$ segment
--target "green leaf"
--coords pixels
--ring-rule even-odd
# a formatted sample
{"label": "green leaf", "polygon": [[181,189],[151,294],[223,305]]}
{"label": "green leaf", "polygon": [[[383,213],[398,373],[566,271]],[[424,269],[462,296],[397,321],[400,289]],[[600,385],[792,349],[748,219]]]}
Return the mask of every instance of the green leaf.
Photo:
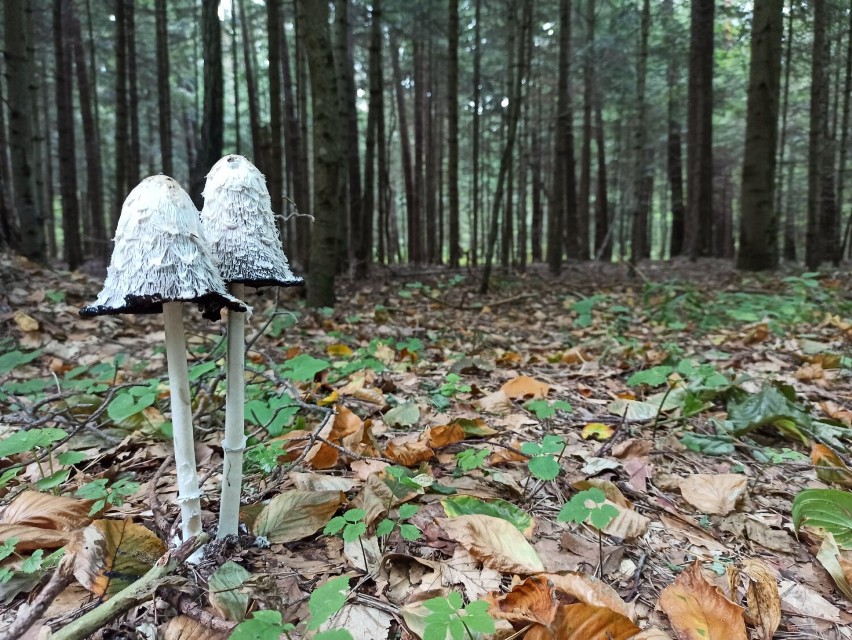
{"label": "green leaf", "polygon": [[341,576],[329,580],[319,587],[311,594],[308,605],[311,614],[311,618],[307,626],[307,630],[316,630],[327,620],[337,613],[344,606],[349,594],[349,577]]}
{"label": "green leaf", "polygon": [[77,451],[68,451],[60,454],[57,457],[58,462],[63,465],[69,466],[78,464],[88,459],[87,454]]}
{"label": "green leaf", "polygon": [[122,390],[110,403],[107,409],[108,416],[115,422],[119,423],[128,418],[136,414],[141,412],[148,407],[154,404],[156,397],[154,393],[147,393],[136,399],[129,390]]}
{"label": "green leaf", "polygon": [[632,386],[645,385],[653,387],[659,386],[667,382],[669,375],[673,372],[673,368],[670,366],[661,365],[637,372],[630,376],[627,381],[627,386]]}
{"label": "green leaf", "polygon": [[420,538],[422,533],[420,529],[416,525],[405,523],[400,525],[400,533],[403,538],[408,541],[414,541]]}
{"label": "green leaf", "polygon": [[543,454],[547,454],[560,453],[566,444],[560,436],[548,435],[542,439],[541,450]]}
{"label": "green leaf", "polygon": [[550,481],[555,479],[559,474],[560,470],[560,466],[556,459],[550,456],[540,455],[532,458],[528,461],[528,467],[531,474],[537,478],[544,481]]}
{"label": "green leaf", "polygon": [[240,622],[244,620],[249,604],[249,594],[240,589],[251,577],[251,573],[235,562],[229,561],[220,566],[210,577],[208,582],[210,603],[229,620]]}
{"label": "green leaf", "polygon": [[830,489],[807,489],[798,494],[794,500],[792,508],[792,520],[796,534],[803,524],[828,531],[832,533],[838,546],[844,549],[852,549],[852,492]]}
{"label": "green leaf", "polygon": [[366,533],[366,524],[363,522],[357,522],[353,524],[347,524],[344,529],[342,538],[346,542],[353,542],[362,536]]}
{"label": "green leaf", "polygon": [[318,359],[313,357],[308,354],[301,354],[285,362],[281,370],[281,374],[285,377],[297,382],[305,382],[313,380],[316,374],[330,367],[331,363],[327,361]]}
{"label": "green leaf", "polygon": [[511,523],[521,532],[525,534],[531,532],[533,527],[533,519],[529,514],[512,503],[501,499],[487,501],[471,496],[460,495],[445,499],[441,503],[447,516],[454,517],[465,515],[487,515],[503,519]]}
{"label": "green leaf", "polygon": [[770,385],[758,392],[748,396],[741,402],[732,401],[728,405],[728,419],[734,426],[734,435],[741,435],[755,429],[787,419],[800,426],[808,426],[812,419],[799,405],[794,402],[795,393],[790,387]]}
{"label": "green leaf", "polygon": [[608,526],[619,514],[618,510],[613,505],[607,504],[602,504],[600,507],[591,511],[590,518],[592,525],[599,530],[601,530]]}
{"label": "green leaf", "polygon": [[521,444],[520,450],[523,454],[530,456],[542,455],[542,448],[540,444],[533,442],[525,442]]}
{"label": "green leaf", "polygon": [[406,520],[414,516],[419,510],[418,504],[407,503],[400,506],[398,512],[400,520]]}
{"label": "green leaf", "polygon": [[203,362],[205,363],[196,364],[190,368],[188,374],[188,378],[190,381],[194,381],[217,368],[217,363],[214,361]]}
{"label": "green leaf", "polygon": [[453,607],[450,603],[448,597],[436,597],[423,602],[423,606],[434,613],[442,613],[448,615],[453,613],[458,607]]}
{"label": "green leaf", "polygon": [[336,516],[329,521],[325,526],[323,530],[323,535],[336,535],[346,526],[347,522],[343,516]]}
{"label": "green leaf", "polygon": [[680,442],[690,450],[706,455],[715,456],[728,456],[734,454],[735,448],[731,436],[721,435],[712,436],[703,434],[687,433],[681,437]]}
{"label": "green leaf", "polygon": [[229,637],[229,640],[278,640],[283,633],[292,629],[292,625],[286,624],[282,624],[282,617],[280,612],[271,610],[254,611],[252,617],[242,622],[234,628]]}
{"label": "green leaf", "polygon": [[344,629],[334,629],[321,632],[317,634],[313,637],[313,640],[353,640],[353,637],[350,632]]}
{"label": "green leaf", "polygon": [[545,420],[553,417],[556,413],[556,409],[550,405],[550,403],[545,399],[539,399],[535,400],[531,400],[524,404],[524,408],[525,408],[535,414],[538,419]]}
{"label": "green leaf", "polygon": [[351,509],[346,511],[343,516],[346,521],[350,523],[354,523],[360,521],[364,519],[366,515],[366,511],[363,509]]}
{"label": "green leaf", "polygon": [[464,621],[470,629],[472,631],[484,634],[492,634],[496,632],[494,619],[489,614],[489,603],[482,600],[477,600],[469,604],[465,609],[466,615]]}
{"label": "green leaf", "polygon": [[61,485],[67,479],[70,474],[70,469],[60,469],[52,474],[40,479],[35,483],[37,488],[41,491],[47,491]]}
{"label": "green leaf", "polygon": [[21,564],[21,572],[28,574],[34,573],[42,568],[42,563],[44,552],[42,549],[37,549]]}
{"label": "green leaf", "polygon": [[376,536],[382,537],[389,534],[393,531],[395,524],[394,522],[388,519],[383,519],[376,527],[375,532]]}
{"label": "green leaf", "polygon": [[10,537],[3,542],[0,546],[0,561],[12,555],[15,551],[16,546],[20,539],[17,537]]}
{"label": "green leaf", "polygon": [[67,432],[58,428],[47,428],[39,429],[37,428],[24,431],[18,431],[0,441],[0,457],[6,457],[48,446],[55,442],[67,437]]}
{"label": "green leaf", "polygon": [[389,427],[411,426],[416,424],[420,419],[420,411],[418,405],[413,402],[407,402],[399,405],[389,410],[384,416],[383,420]]}
{"label": "green leaf", "polygon": [[28,353],[24,353],[18,350],[16,350],[0,355],[0,374],[8,373],[16,368],[33,360],[41,355],[44,351],[40,349]]}

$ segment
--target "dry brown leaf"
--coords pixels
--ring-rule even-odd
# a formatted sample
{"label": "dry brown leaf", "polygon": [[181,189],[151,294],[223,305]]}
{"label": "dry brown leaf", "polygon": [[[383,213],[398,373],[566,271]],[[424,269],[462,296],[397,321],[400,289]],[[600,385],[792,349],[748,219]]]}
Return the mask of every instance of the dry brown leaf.
{"label": "dry brown leaf", "polygon": [[346,502],[345,494],[340,491],[308,491],[293,490],[283,492],[272,499],[258,515],[252,527],[253,535],[266,537],[271,543],[285,543],[301,539],[311,535],[325,526],[340,505]]}
{"label": "dry brown leaf", "polygon": [[619,514],[602,530],[605,534],[627,540],[631,540],[640,537],[646,533],[650,524],[649,518],[633,510],[611,502],[607,499],[605,502],[615,507]]}
{"label": "dry brown leaf", "polygon": [[493,618],[525,623],[535,622],[544,625],[550,625],[556,616],[557,603],[554,598],[553,589],[546,575],[532,576],[513,586],[508,593],[501,595],[490,594],[486,598],[490,605],[489,613]]}
{"label": "dry brown leaf", "polygon": [[486,566],[500,571],[524,574],[539,573],[544,571],[544,566],[534,549],[514,525],[503,519],[485,515],[475,514],[440,520],[440,524],[449,537],[457,541]]}
{"label": "dry brown leaf", "polygon": [[813,362],[804,364],[795,372],[795,379],[805,382],[811,382],[823,379],[825,375],[822,364],[818,362]]}
{"label": "dry brown leaf", "polygon": [[523,462],[527,460],[527,457],[520,452],[521,444],[519,440],[515,440],[509,443],[510,448],[500,447],[495,450],[488,458],[489,464],[493,466],[499,464],[507,462]]}
{"label": "dry brown leaf", "polygon": [[828,400],[818,404],[824,413],[831,418],[841,421],[846,426],[852,426],[852,410],[846,408],[832,401]]}
{"label": "dry brown leaf", "polygon": [[631,640],[672,640],[668,634],[655,627],[650,627],[645,629],[638,634],[632,637]]}
{"label": "dry brown leaf", "polygon": [[74,575],[81,584],[96,595],[105,599],[117,593],[145,574],[166,551],[165,545],[155,534],[145,527],[127,520],[97,520],[83,530],[83,541],[76,554]]}
{"label": "dry brown leaf", "polygon": [[432,427],[426,430],[423,435],[423,439],[427,441],[433,448],[441,448],[457,442],[463,441],[466,437],[463,429],[461,425],[455,422],[447,425]]}
{"label": "dry brown leaf", "polygon": [[22,311],[18,310],[14,314],[13,318],[15,323],[22,332],[33,332],[39,330],[39,324],[37,320]]}
{"label": "dry brown leaf", "polygon": [[[322,437],[335,444],[342,445],[342,440],[346,437],[357,433],[363,429],[364,423],[356,414],[343,405],[339,405],[336,409],[336,414],[332,423],[332,427],[329,433]],[[337,465],[340,454],[338,450],[325,443],[319,443],[318,447],[314,446],[304,459],[317,469],[330,469]]]}
{"label": "dry brown leaf", "polygon": [[533,626],[525,636],[525,640],[627,640],[635,636],[641,629],[624,616],[604,607],[599,607],[583,603],[576,604],[563,605],[558,608],[556,618],[550,626],[538,625]]}
{"label": "dry brown leaf", "polygon": [[747,487],[747,476],[740,474],[696,474],[683,479],[680,484],[681,494],[686,501],[700,512],[708,514],[726,515],[735,509],[737,503],[743,495]]}
{"label": "dry brown leaf", "polygon": [[27,525],[43,529],[48,529],[60,531],[75,531],[83,528],[92,522],[92,517],[88,514],[94,502],[86,500],[81,500],[32,491],[24,491],[6,508],[0,521],[5,524]]}
{"label": "dry brown leaf", "polygon": [[852,576],[852,553],[842,551],[838,546],[831,532],[825,532],[817,557],[820,563],[831,576],[838,588],[848,599],[852,601],[852,584],[849,583]]}
{"label": "dry brown leaf", "polygon": [[621,506],[628,509],[632,509],[632,504],[612,481],[601,478],[590,478],[578,481],[572,483],[572,487],[580,491],[592,488],[598,488],[604,493],[606,498],[617,506]]}
{"label": "dry brown leaf", "polygon": [[212,629],[206,625],[187,616],[180,615],[171,619],[162,631],[163,635],[163,640],[226,640],[228,634],[224,632],[219,632]]}
{"label": "dry brown leaf", "polygon": [[57,549],[69,543],[76,534],[71,532],[58,531],[50,529],[45,529],[26,525],[12,524],[0,524],[0,542],[4,542],[12,538],[18,539],[15,546],[16,553],[40,549],[49,550]]}
{"label": "dry brown leaf", "polygon": [[500,390],[510,399],[525,399],[532,398],[534,399],[546,397],[550,389],[550,385],[528,376],[519,376],[508,381],[501,386]]}
{"label": "dry brown leaf", "polygon": [[848,488],[852,488],[852,471],[835,452],[828,447],[822,444],[816,443],[812,445],[811,455],[811,459],[817,473],[817,477],[824,482],[829,483],[834,483]]}
{"label": "dry brown leaf", "polygon": [[474,401],[473,404],[476,408],[482,411],[494,414],[502,414],[511,411],[513,407],[512,401],[502,390],[498,390]]}
{"label": "dry brown leaf", "polygon": [[759,558],[746,558],[743,563],[743,572],[749,579],[747,594],[748,609],[758,633],[763,640],[771,640],[780,624],[781,618],[781,601],[776,579],[767,564]]}
{"label": "dry brown leaf", "polygon": [[430,460],[435,457],[434,451],[428,446],[428,441],[408,435],[398,438],[388,442],[385,448],[385,456],[404,466],[415,466],[422,462]]}
{"label": "dry brown leaf", "polygon": [[674,629],[680,640],[747,640],[743,609],[726,598],[719,589],[705,578],[702,572],[700,561],[696,561],[678,576],[674,582],[662,591],[659,602],[660,606],[669,618]]}
{"label": "dry brown leaf", "polygon": [[574,571],[544,574],[556,590],[573,597],[580,602],[591,605],[608,608],[632,620],[636,617],[633,607],[625,603],[615,590],[610,586],[592,575]]}

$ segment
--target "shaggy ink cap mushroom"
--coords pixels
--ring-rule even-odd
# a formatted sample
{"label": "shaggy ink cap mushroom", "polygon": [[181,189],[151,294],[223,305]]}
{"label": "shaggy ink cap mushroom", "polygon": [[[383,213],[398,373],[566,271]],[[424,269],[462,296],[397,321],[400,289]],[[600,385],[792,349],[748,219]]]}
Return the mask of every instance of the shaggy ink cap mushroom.
{"label": "shaggy ink cap mushroom", "polygon": [[257,288],[267,286],[302,286],[305,279],[293,274],[283,250],[264,176],[248,159],[240,155],[232,154],[223,157],[213,166],[207,176],[201,218],[223,279],[227,283],[240,283]]}
{"label": "shaggy ink cap mushroom", "polygon": [[187,193],[174,179],[164,175],[147,177],[129,193],[123,205],[115,236],[115,245],[103,289],[93,304],[78,311],[84,317],[129,313],[163,313],[163,302],[191,302],[199,306],[205,319],[218,320],[222,306],[241,313],[247,310],[246,305],[227,292],[206,240],[198,212]]}

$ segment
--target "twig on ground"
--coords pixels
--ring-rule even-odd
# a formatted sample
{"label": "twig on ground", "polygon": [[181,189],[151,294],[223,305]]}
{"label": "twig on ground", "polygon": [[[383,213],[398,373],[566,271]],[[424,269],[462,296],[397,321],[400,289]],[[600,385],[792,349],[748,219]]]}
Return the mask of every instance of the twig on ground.
{"label": "twig on ground", "polygon": [[620,437],[627,422],[626,416],[627,412],[627,407],[621,417],[621,420],[610,438],[595,452],[594,456],[599,458],[607,455],[619,438]]}
{"label": "twig on ground", "polygon": [[168,589],[166,592],[166,599],[172,603],[180,612],[195,620],[206,627],[215,631],[229,633],[236,627],[237,623],[223,619],[205,610],[190,596],[173,589]]}
{"label": "twig on ground", "polygon": [[167,539],[171,528],[167,518],[163,515],[162,508],[157,491],[157,485],[160,479],[164,474],[166,470],[173,461],[173,456],[169,455],[164,460],[150,481],[149,494],[149,503],[152,510],[155,526],[161,538]]}
{"label": "twig on ground", "polygon": [[642,552],[637,563],[637,566],[633,578],[633,585],[629,594],[624,599],[625,602],[631,602],[638,596],[639,588],[641,583],[640,580],[641,576],[647,556],[645,552]]}
{"label": "twig on ground", "polygon": [[143,576],[101,605],[61,629],[51,636],[51,640],[82,640],[132,608],[153,597],[156,589],[162,587],[169,579],[170,575],[176,572],[193,553],[209,540],[209,536],[203,533],[185,542],[181,546],[165,555]]}
{"label": "twig on ground", "polygon": [[0,633],[0,640],[18,640],[36,621],[40,619],[53,601],[67,586],[73,580],[74,559],[73,555],[66,555],[62,559],[47,583],[34,600],[29,604],[23,604],[9,627]]}

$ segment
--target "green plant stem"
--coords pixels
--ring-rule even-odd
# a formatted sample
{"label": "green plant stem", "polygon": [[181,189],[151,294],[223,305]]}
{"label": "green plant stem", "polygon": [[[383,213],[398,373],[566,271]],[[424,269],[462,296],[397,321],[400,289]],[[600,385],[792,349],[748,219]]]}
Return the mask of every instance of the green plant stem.
{"label": "green plant stem", "polygon": [[[674,388],[672,384],[668,384],[667,389],[661,401],[656,413],[655,420],[652,427],[652,442],[656,443],[656,438],[658,426],[662,413],[663,407],[672,389]],[[625,417],[626,415],[626,409],[625,411]]]}

